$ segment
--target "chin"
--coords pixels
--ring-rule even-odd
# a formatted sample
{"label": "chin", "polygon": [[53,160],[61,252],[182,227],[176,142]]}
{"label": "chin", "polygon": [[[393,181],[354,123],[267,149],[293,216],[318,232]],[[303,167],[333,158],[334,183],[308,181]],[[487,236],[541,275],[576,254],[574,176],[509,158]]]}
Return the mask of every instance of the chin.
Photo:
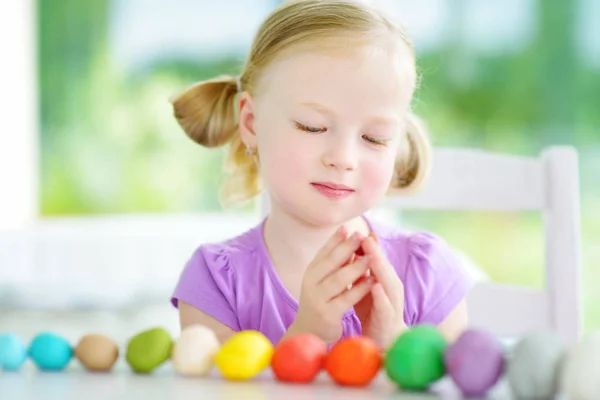
{"label": "chin", "polygon": [[337,226],[342,224],[363,214],[365,210],[353,210],[349,208],[341,206],[336,207],[323,207],[319,208],[315,207],[302,210],[299,214],[303,220],[315,226],[325,227],[328,226]]}

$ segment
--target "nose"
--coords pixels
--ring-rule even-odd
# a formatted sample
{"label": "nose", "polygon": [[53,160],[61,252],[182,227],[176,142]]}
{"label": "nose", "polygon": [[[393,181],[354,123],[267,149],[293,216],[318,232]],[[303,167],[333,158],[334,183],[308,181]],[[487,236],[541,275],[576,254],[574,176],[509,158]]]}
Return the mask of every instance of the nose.
{"label": "nose", "polygon": [[350,138],[341,139],[338,135],[334,140],[330,140],[323,155],[322,159],[323,163],[326,167],[339,169],[340,170],[350,171],[356,169],[358,156],[357,155],[356,143]]}

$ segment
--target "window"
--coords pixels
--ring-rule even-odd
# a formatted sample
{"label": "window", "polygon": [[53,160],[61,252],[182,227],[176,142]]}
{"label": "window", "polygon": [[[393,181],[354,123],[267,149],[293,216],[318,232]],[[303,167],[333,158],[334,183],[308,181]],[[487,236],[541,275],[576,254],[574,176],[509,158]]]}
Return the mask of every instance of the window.
{"label": "window", "polygon": [[249,8],[244,2],[231,0],[213,3],[190,1],[173,4],[151,0],[117,1],[97,0],[83,3],[69,0],[39,1],[39,42],[41,162],[41,210],[43,216],[125,213],[219,211],[218,194],[224,151],[203,149],[187,138],[174,119],[168,98],[195,82],[222,73],[237,74],[257,25],[272,8],[273,1],[255,2]]}

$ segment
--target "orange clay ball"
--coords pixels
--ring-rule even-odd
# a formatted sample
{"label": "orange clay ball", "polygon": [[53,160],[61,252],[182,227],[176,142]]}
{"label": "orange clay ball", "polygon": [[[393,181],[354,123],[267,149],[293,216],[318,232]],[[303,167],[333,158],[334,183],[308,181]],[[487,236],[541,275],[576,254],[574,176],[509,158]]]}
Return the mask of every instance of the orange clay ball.
{"label": "orange clay ball", "polygon": [[283,382],[302,383],[311,383],[321,370],[322,370],[327,352],[327,346],[323,340],[316,336],[311,334],[298,334],[282,340],[275,348],[271,364],[272,371],[277,379]]}
{"label": "orange clay ball", "polygon": [[343,339],[333,346],[326,359],[325,364],[325,368],[330,376],[337,384],[347,386],[366,386],[376,377],[383,363],[383,357],[380,349],[374,341],[364,336],[357,336]]}

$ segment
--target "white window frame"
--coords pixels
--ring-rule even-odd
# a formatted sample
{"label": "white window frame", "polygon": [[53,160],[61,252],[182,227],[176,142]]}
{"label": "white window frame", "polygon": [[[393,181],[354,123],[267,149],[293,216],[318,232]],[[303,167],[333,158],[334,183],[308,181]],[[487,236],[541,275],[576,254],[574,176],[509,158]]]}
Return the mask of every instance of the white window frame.
{"label": "white window frame", "polygon": [[0,47],[3,53],[3,59],[0,70],[0,87],[2,91],[0,98],[0,119],[2,126],[0,133],[0,229],[20,229],[32,224],[39,216],[39,173],[37,89],[36,24],[36,9],[34,0],[0,1]]}

